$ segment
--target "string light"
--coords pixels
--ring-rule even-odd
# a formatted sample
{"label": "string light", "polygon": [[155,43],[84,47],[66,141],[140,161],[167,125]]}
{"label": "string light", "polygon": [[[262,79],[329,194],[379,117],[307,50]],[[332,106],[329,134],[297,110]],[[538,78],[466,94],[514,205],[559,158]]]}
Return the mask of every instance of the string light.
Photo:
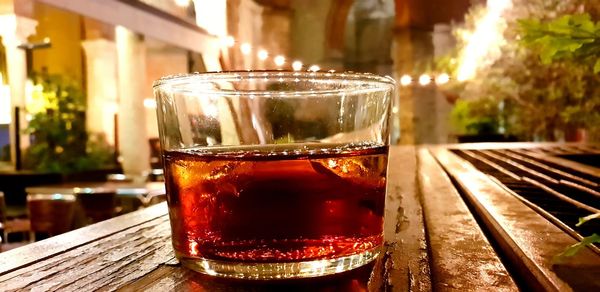
{"label": "string light", "polygon": [[152,109],[156,108],[157,106],[156,100],[152,98],[147,98],[143,100],[143,103],[144,107]]}
{"label": "string light", "polygon": [[439,75],[435,78],[435,83],[438,85],[442,85],[448,83],[450,79],[449,75],[445,73],[443,73]]}
{"label": "string light", "polygon": [[412,83],[412,77],[408,75],[403,75],[400,79],[400,84],[403,86],[407,86]]}
{"label": "string light", "polygon": [[251,45],[247,43],[243,43],[242,45],[241,43],[240,50],[243,55],[247,55],[250,54],[251,50]]}
{"label": "string light", "polygon": [[226,46],[231,48],[232,47],[235,45],[235,40],[232,36],[228,36],[224,38],[224,43]]}
{"label": "string light", "polygon": [[[417,81],[422,86],[427,86],[433,82],[437,85],[442,85],[448,83],[450,80],[450,76],[446,73],[442,73],[432,76],[424,73],[417,78],[407,74],[402,75],[399,81],[401,86],[409,86]],[[221,41],[224,46],[230,47],[234,47],[237,42],[232,36],[226,36]],[[246,42],[240,44],[240,50],[243,55],[249,55],[252,51],[252,45]],[[273,63],[278,67],[282,67],[286,62],[285,56],[281,55],[277,55],[273,57]],[[294,71],[300,71],[305,67],[301,60],[295,60],[289,64]],[[269,59],[269,53],[264,49],[260,49],[256,54],[257,58],[262,61]],[[307,68],[308,71],[316,72],[321,70],[320,65],[314,64]],[[327,72],[334,72],[332,69]]]}
{"label": "string light", "polygon": [[431,81],[431,77],[429,75],[425,74],[424,74],[419,77],[419,84],[423,86],[424,86],[428,85]]}
{"label": "string light", "polygon": [[292,63],[292,67],[294,71],[300,71],[302,69],[303,65],[304,64],[300,61],[297,61],[297,60]]}
{"label": "string light", "polygon": [[268,52],[266,50],[262,49],[258,51],[257,57],[262,61],[266,60],[268,56]]}
{"label": "string light", "polygon": [[279,67],[283,65],[285,62],[285,58],[283,56],[279,55],[275,57],[274,60],[275,65]]}
{"label": "string light", "polygon": [[188,6],[190,1],[191,0],[175,0],[175,4],[180,7],[184,7],[184,8]]}

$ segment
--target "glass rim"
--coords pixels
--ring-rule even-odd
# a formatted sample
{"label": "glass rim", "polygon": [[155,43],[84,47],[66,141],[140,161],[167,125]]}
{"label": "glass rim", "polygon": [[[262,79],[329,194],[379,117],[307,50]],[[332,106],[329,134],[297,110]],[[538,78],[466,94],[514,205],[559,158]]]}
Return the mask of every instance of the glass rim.
{"label": "glass rim", "polygon": [[[316,96],[350,94],[359,94],[370,92],[393,91],[396,85],[395,80],[389,76],[382,76],[369,73],[343,72],[307,71],[272,70],[245,70],[241,71],[223,71],[201,72],[171,75],[165,76],[153,82],[153,90],[168,92],[173,92],[197,94],[240,96],[248,95],[269,96],[274,95],[284,96],[288,95],[297,96]],[[347,81],[347,88],[326,89],[288,90],[260,90],[234,89],[220,88],[216,89],[196,88],[192,90],[175,89],[175,86],[186,84],[191,81],[209,82],[218,81],[224,81],[259,80],[267,78],[273,80],[281,78],[292,79],[296,81],[304,80],[307,81]],[[361,84],[367,84],[367,87],[357,88]]]}

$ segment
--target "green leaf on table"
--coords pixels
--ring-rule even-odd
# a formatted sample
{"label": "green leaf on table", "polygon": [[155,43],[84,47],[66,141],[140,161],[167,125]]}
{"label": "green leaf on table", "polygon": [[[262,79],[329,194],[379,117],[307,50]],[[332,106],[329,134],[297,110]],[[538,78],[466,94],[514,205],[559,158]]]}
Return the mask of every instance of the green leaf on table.
{"label": "green leaf on table", "polygon": [[566,258],[571,257],[577,254],[581,250],[586,247],[595,243],[600,243],[600,235],[595,233],[591,235],[586,237],[585,237],[579,242],[572,245],[568,247],[562,252],[554,257],[552,261],[554,263],[558,263],[563,262]]}
{"label": "green leaf on table", "polygon": [[579,222],[575,225],[578,227],[587,222],[594,219],[600,219],[600,213],[595,213],[581,218],[579,218]]}

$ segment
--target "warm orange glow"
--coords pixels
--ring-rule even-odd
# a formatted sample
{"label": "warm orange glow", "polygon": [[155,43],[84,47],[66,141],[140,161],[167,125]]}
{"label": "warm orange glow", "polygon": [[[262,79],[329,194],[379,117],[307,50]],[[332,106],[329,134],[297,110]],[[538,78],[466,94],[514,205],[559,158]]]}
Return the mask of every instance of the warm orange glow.
{"label": "warm orange glow", "polygon": [[275,65],[280,67],[281,66],[285,63],[285,58],[283,56],[279,55],[275,57],[274,60]]}
{"label": "warm orange glow", "polygon": [[[227,36],[227,5],[226,0],[193,0],[194,4],[196,23],[199,26],[203,28],[209,33],[218,36]],[[190,0],[178,0],[176,1],[187,2],[183,7],[189,6]]]}
{"label": "warm orange glow", "polygon": [[232,36],[228,36],[224,38],[224,44],[228,47],[233,47],[235,45],[235,41],[233,37]]}
{"label": "warm orange glow", "polygon": [[411,84],[412,82],[412,77],[408,75],[403,75],[400,79],[400,84],[403,86],[407,86]]}
{"label": "warm orange glow", "polygon": [[268,56],[268,52],[266,50],[262,49],[260,50],[259,50],[257,54],[258,58],[262,61],[266,60]]}
{"label": "warm orange glow", "polygon": [[435,82],[438,85],[442,85],[448,83],[450,78],[449,79],[449,75],[445,73],[442,73],[436,77]]}
{"label": "warm orange glow", "polygon": [[175,4],[180,7],[187,7],[189,4],[190,0],[175,0]]}
{"label": "warm orange glow", "polygon": [[143,100],[144,107],[148,108],[155,109],[157,105],[156,100],[152,98],[147,98]]}
{"label": "warm orange glow", "polygon": [[419,84],[423,86],[429,85],[431,81],[431,77],[429,75],[425,74],[424,74],[419,77]]}
{"label": "warm orange glow", "polygon": [[303,65],[303,63],[299,61],[298,62],[297,60],[293,62],[292,65],[293,70],[298,71],[302,69]]}
{"label": "warm orange glow", "polygon": [[246,55],[250,54],[251,50],[251,45],[247,43],[243,43],[242,45],[241,43],[240,49],[241,53],[245,55]]}
{"label": "warm orange glow", "polygon": [[459,64],[457,74],[457,80],[462,81],[468,80],[474,78],[478,69],[487,66],[496,60],[500,54],[500,47],[504,44],[505,40],[503,34],[506,25],[501,13],[513,5],[511,0],[487,0],[487,12],[480,19],[476,20],[475,29],[472,33],[465,33],[459,36],[466,41],[466,45],[463,51],[459,57]]}

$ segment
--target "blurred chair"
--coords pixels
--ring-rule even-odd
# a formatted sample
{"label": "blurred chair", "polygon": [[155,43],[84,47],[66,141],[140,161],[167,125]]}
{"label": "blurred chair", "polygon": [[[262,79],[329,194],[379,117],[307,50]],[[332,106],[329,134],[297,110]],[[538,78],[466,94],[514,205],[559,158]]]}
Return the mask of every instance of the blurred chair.
{"label": "blurred chair", "polygon": [[114,217],[118,212],[117,208],[116,191],[112,189],[98,188],[75,188],[74,192],[78,202],[83,212],[85,225],[99,222]]}
{"label": "blurred chair", "polygon": [[[144,192],[140,192],[139,194],[131,195],[121,195],[117,194],[116,201],[116,205],[119,206],[118,215],[124,214],[135,211],[139,209],[143,206]],[[124,184],[130,184],[134,182],[134,180],[139,179],[133,176],[122,174],[109,174],[106,178],[107,182],[111,183]]]}
{"label": "blurred chair", "polygon": [[21,237],[24,239],[29,235],[30,229],[30,221],[27,219],[8,219],[7,214],[7,209],[5,200],[4,193],[0,191],[0,224],[1,236],[0,241],[5,244],[9,242],[8,238],[9,234],[20,233],[25,236]]}
{"label": "blurred chair", "polygon": [[54,236],[72,230],[76,204],[76,197],[72,194],[34,194],[27,194],[27,203],[31,227],[31,240],[36,240],[36,236],[42,234],[46,236]]}

